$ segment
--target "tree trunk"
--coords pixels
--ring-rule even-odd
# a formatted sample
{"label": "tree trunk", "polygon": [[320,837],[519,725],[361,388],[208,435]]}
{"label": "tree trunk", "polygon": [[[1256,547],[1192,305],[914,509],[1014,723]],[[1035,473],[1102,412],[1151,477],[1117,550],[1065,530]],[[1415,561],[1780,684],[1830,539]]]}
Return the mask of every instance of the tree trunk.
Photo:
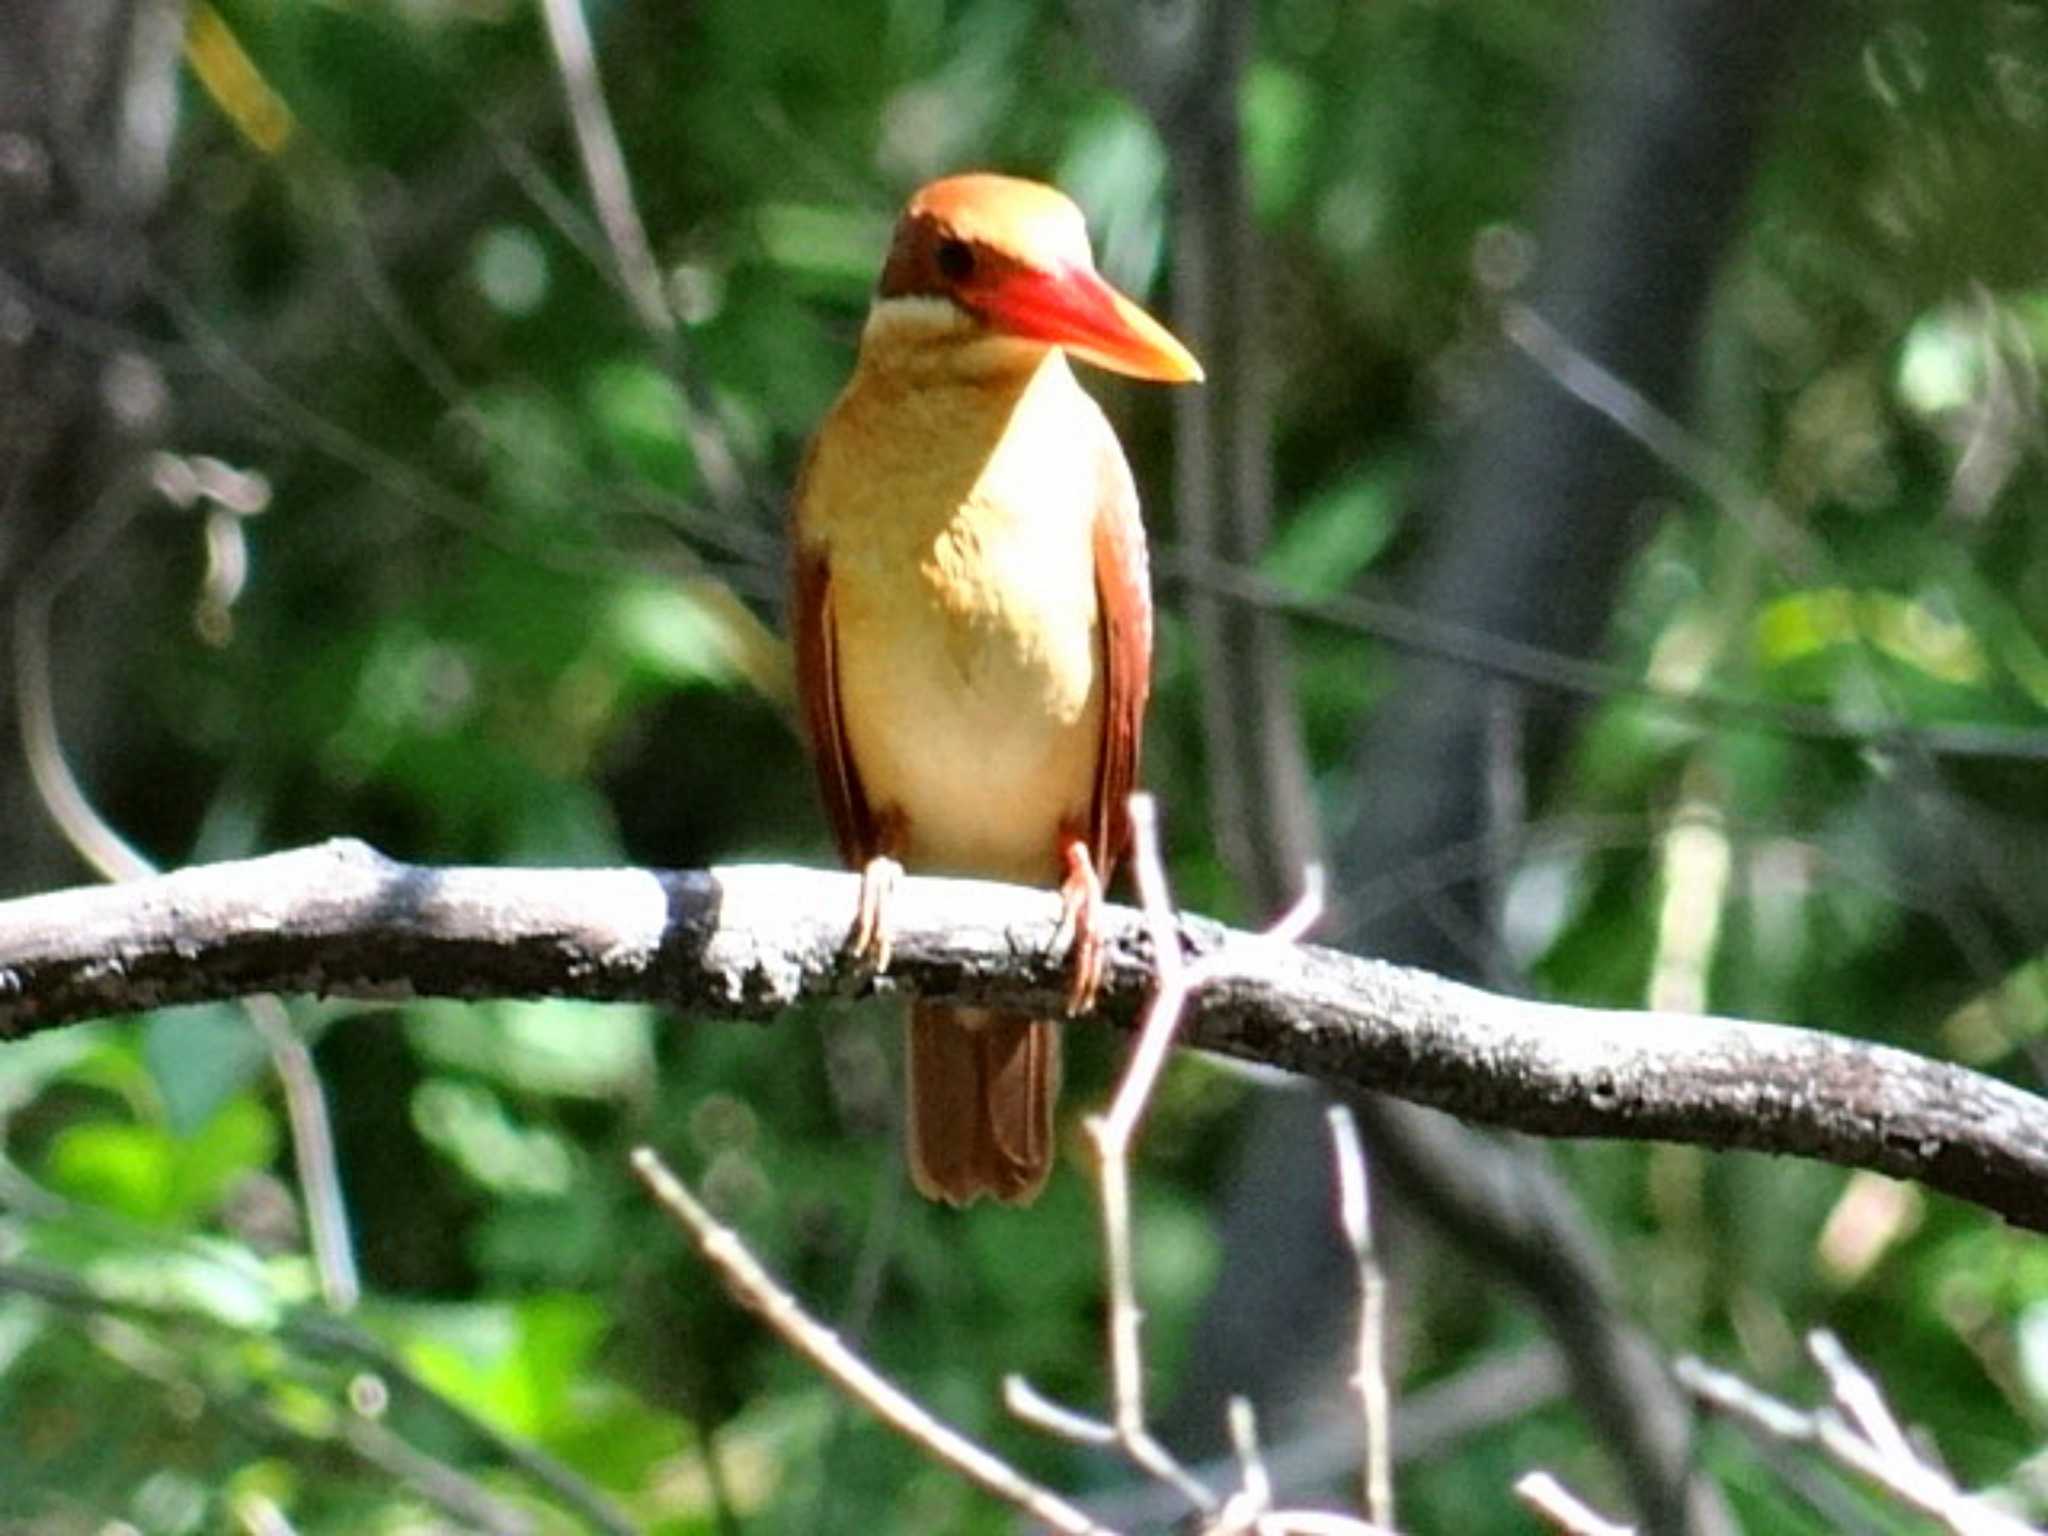
{"label": "tree trunk", "polygon": [[[134,468],[165,431],[169,397],[156,365],[125,328],[148,279],[152,220],[163,198],[174,122],[184,0],[0,0],[0,637],[0,886],[0,892],[37,888],[77,874],[26,768],[20,725],[20,666],[15,627],[21,599],[49,581],[54,554],[95,508],[135,492]],[[112,688],[132,626],[133,566],[97,564],[90,609],[65,643],[56,702],[71,765],[89,779],[116,731],[119,690]]]}
{"label": "tree trunk", "polygon": [[[1778,89],[1811,8],[1762,0],[1616,0],[1600,30],[1525,301],[1572,345],[1671,413],[1682,414],[1716,277],[1734,240]],[[1666,484],[1665,472],[1637,444],[1519,354],[1504,355],[1432,496],[1431,540],[1406,594],[1413,608],[1470,629],[1576,656],[1595,652],[1605,634],[1620,582],[1649,528],[1643,509]],[[1424,1111],[1376,1099],[1359,1106],[1377,1168],[1481,1261],[1500,1260],[1560,1333],[1583,1405],[1625,1466],[1647,1532],[1698,1531],[1717,1518],[1697,1502],[1687,1463],[1688,1416],[1630,1324],[1608,1311],[1604,1267],[1590,1248],[1548,1264],[1515,1262],[1576,1234],[1568,1204],[1546,1229],[1536,1195],[1556,1188],[1540,1170]],[[1225,1269],[1207,1307],[1178,1424],[1212,1416],[1226,1390],[1273,1402],[1339,1395],[1329,1356],[1354,1302],[1331,1238],[1330,1156],[1319,1110],[1307,1095],[1271,1100],[1236,1177],[1225,1229]],[[1569,722],[1554,699],[1514,698],[1448,661],[1404,660],[1398,689],[1375,715],[1355,757],[1357,823],[1339,852],[1338,895],[1486,835],[1527,775],[1539,781],[1557,758]],[[1485,876],[1475,876],[1335,934],[1346,948],[1456,974],[1473,970],[1472,936],[1490,933],[1493,911]],[[1606,1343],[1594,1348],[1569,1322],[1560,1289],[1597,1284],[1584,1301]],[[1247,1326],[1264,1313],[1279,1327]]]}

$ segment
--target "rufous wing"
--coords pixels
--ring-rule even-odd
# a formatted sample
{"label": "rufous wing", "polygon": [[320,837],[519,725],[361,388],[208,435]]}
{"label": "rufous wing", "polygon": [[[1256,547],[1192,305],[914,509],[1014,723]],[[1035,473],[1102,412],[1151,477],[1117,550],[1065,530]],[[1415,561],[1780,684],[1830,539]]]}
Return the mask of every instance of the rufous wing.
{"label": "rufous wing", "polygon": [[1129,842],[1128,801],[1137,781],[1143,721],[1150,685],[1153,617],[1146,546],[1134,484],[1119,445],[1105,424],[1098,455],[1101,467],[1094,533],[1094,551],[1105,695],[1101,748],[1091,814],[1090,849],[1100,878],[1106,882]]}
{"label": "rufous wing", "polygon": [[794,557],[790,622],[802,716],[826,810],[843,862],[857,870],[879,852],[876,821],[855,768],[840,709],[829,556],[823,548],[804,548],[800,542]]}

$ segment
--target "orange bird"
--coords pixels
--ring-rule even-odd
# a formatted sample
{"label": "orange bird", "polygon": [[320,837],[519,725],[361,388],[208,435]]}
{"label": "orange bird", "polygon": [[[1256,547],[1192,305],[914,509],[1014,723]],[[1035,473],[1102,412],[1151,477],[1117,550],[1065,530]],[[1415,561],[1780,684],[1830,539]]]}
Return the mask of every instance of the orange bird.
{"label": "orange bird", "polygon": [[[1101,979],[1103,882],[1124,846],[1150,670],[1151,612],[1143,532],[1129,468],[1107,419],[1070,372],[1069,356],[1142,379],[1198,381],[1200,365],[1169,332],[1095,273],[1081,211],[1050,186],[976,173],[934,181],[913,196],[900,218],[864,328],[855,372],[813,441],[795,499],[792,623],[805,725],[841,857],[864,877],[849,948],[886,967],[888,893],[902,869],[1059,885],[1066,909],[1059,936],[1071,933],[1069,1013],[1090,1008]],[[1032,1200],[1050,1173],[1060,1044],[1055,1022],[996,1010],[916,1002],[909,1016],[907,1142],[912,1179],[926,1196],[962,1205],[986,1193],[1008,1203]]]}

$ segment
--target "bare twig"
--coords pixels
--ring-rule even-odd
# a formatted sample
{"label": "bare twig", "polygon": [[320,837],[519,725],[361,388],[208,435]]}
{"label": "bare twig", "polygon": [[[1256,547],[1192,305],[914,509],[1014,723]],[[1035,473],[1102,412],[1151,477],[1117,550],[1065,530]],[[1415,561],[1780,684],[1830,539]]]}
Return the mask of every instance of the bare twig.
{"label": "bare twig", "polygon": [[[1066,975],[1042,943],[1058,916],[1057,895],[982,882],[907,877],[892,908],[896,957],[887,978],[849,974],[839,953],[856,877],[778,866],[732,866],[703,871],[434,868],[390,862],[360,843],[341,841],[259,859],[0,903],[0,1041],[102,1013],[274,991],[386,999],[408,996],[569,996],[608,1001],[655,1001],[698,1016],[774,1018],[799,1001],[868,990],[1054,1012],[1064,1004]],[[1334,1085],[1375,1088],[1485,1123],[1550,1135],[1654,1139],[1809,1156],[1913,1180],[2048,1231],[2048,1108],[2038,1096],[1955,1065],[1816,1031],[1712,1017],[1573,1007],[1495,995],[1417,971],[1303,945],[1269,943],[1182,915],[1175,935],[1194,965],[1229,947],[1234,961],[1186,1002],[1182,1042],[1301,1073]],[[1129,1028],[1153,979],[1146,919],[1115,906],[1104,910],[1105,980],[1098,1015]]]}
{"label": "bare twig", "polygon": [[736,1300],[763,1319],[791,1348],[888,1425],[976,1485],[1054,1529],[1072,1536],[1115,1536],[1065,1500],[1022,1475],[999,1458],[938,1419],[884,1377],[807,1312],[792,1294],[778,1284],[733,1232],[718,1222],[650,1148],[643,1147],[631,1154],[632,1169],[660,1205],[678,1223]]}
{"label": "bare twig", "polygon": [[674,313],[666,300],[598,73],[581,0],[544,0],[542,4],[588,186],[636,318],[676,372],[688,402],[679,421],[707,489],[722,512],[738,512],[747,498],[745,479],[726,439],[716,428],[715,402],[701,380],[682,369]]}
{"label": "bare twig", "polygon": [[1118,1440],[1115,1426],[1072,1410],[1040,1394],[1024,1376],[1012,1373],[1004,1379],[1004,1402],[1008,1411],[1021,1420],[1054,1436],[1085,1445],[1100,1447],[1114,1446]]}
{"label": "bare twig", "polygon": [[1612,1523],[1591,1509],[1568,1490],[1550,1473],[1538,1471],[1526,1474],[1513,1486],[1517,1496],[1567,1536],[1633,1536],[1633,1528]]}
{"label": "bare twig", "polygon": [[[1238,956],[1228,945],[1191,964],[1184,958],[1160,849],[1156,803],[1141,793],[1131,798],[1132,862],[1155,955],[1157,985],[1108,1115],[1090,1117],[1085,1126],[1098,1151],[1101,1220],[1107,1275],[1113,1416],[1107,1425],[1052,1403],[1014,1375],[1006,1384],[1006,1396],[1013,1411],[1055,1434],[1094,1446],[1115,1445],[1138,1468],[1182,1497],[1206,1518],[1205,1536],[1284,1536],[1373,1536],[1381,1527],[1335,1513],[1273,1509],[1273,1484],[1259,1446],[1254,1408],[1247,1398],[1233,1397],[1228,1409],[1230,1437],[1236,1454],[1238,1488],[1220,1503],[1207,1483],[1192,1473],[1150,1433],[1144,1409],[1141,1337],[1142,1310],[1137,1297],[1129,1203],[1129,1154],[1181,1018],[1196,989],[1224,973]],[[1323,910],[1322,870],[1311,865],[1302,897],[1275,927],[1251,942],[1293,944],[1311,927]]]}
{"label": "bare twig", "polygon": [[146,506],[144,489],[135,477],[123,476],[111,483],[96,504],[56,542],[21,586],[14,613],[15,663],[19,726],[30,777],[53,823],[77,855],[104,880],[121,881],[158,873],[154,866],[98,814],[68,763],[56,718],[51,653],[52,616],[59,597],[100,558]]}
{"label": "bare twig", "polygon": [[[1163,1065],[1192,985],[1192,968],[1183,962],[1159,851],[1156,806],[1149,796],[1131,797],[1133,865],[1156,958],[1158,985],[1139,1030],[1139,1037],[1107,1116],[1090,1116],[1084,1125],[1098,1153],[1099,1203],[1108,1297],[1112,1408],[1109,1439],[1144,1473],[1177,1489],[1193,1509],[1207,1514],[1218,1509],[1216,1493],[1191,1475],[1149,1431],[1145,1414],[1141,1336],[1142,1313],[1137,1300],[1129,1216],[1128,1155],[1132,1139]],[[1020,1399],[1033,1408],[1051,1409],[1033,1416],[1044,1429],[1063,1423],[1080,1430],[1085,1443],[1101,1443],[1098,1429],[1082,1416],[1054,1406],[1026,1385]]]}
{"label": "bare twig", "polygon": [[65,1272],[0,1263],[0,1290],[18,1290],[59,1303],[84,1315],[73,1320],[83,1335],[112,1363],[166,1390],[185,1412],[194,1406],[211,1409],[244,1429],[253,1429],[266,1439],[326,1448],[338,1443],[383,1477],[405,1484],[466,1527],[499,1536],[531,1536],[539,1524],[532,1511],[514,1504],[454,1465],[418,1450],[368,1415],[338,1405],[332,1431],[311,1429],[273,1411],[265,1391],[226,1391],[189,1373],[188,1356],[157,1337],[142,1324],[176,1318],[225,1327],[205,1312],[184,1313],[174,1305],[119,1301],[104,1297]]}
{"label": "bare twig", "polygon": [[1873,1378],[1858,1365],[1833,1333],[1819,1329],[1807,1336],[1809,1354],[1828,1380],[1834,1403],[1846,1422],[1887,1462],[1914,1463],[1922,1460],[1891,1412]]}
{"label": "bare twig", "polygon": [[598,76],[592,41],[580,0],[544,0],[541,7],[569,109],[573,131],[591,195],[617,265],[623,287],[640,323],[650,334],[665,335],[674,331],[674,316],[664,298],[650,246],[632,193],[630,178]]}
{"label": "bare twig", "polygon": [[1391,1435],[1391,1398],[1386,1374],[1384,1342],[1385,1279],[1374,1246],[1365,1160],[1355,1120],[1347,1107],[1336,1103],[1327,1110],[1335,1151],[1342,1228],[1356,1256],[1360,1294],[1356,1371],[1352,1381],[1360,1400],[1365,1440],[1362,1468],[1363,1510],[1374,1523],[1391,1528],[1394,1523]]}
{"label": "bare twig", "polygon": [[[1252,1530],[1270,1516],[1270,1481],[1258,1456],[1250,1405],[1241,1399],[1231,1406],[1231,1427],[1240,1455],[1241,1489],[1221,1505],[1213,1489],[1189,1472],[1150,1431],[1145,1412],[1141,1331],[1143,1313],[1137,1297],[1129,1200],[1130,1152],[1175,1034],[1195,990],[1224,971],[1239,957],[1228,945],[1191,964],[1185,959],[1160,852],[1156,804],[1142,793],[1131,798],[1132,862],[1155,957],[1157,984],[1138,1030],[1138,1038],[1107,1115],[1091,1116],[1084,1125],[1098,1152],[1099,1205],[1107,1278],[1113,1416],[1106,1426],[1049,1401],[1016,1377],[1007,1388],[1011,1406],[1040,1427],[1087,1444],[1114,1443],[1139,1470],[1178,1491],[1194,1510],[1211,1517],[1210,1529],[1218,1533]],[[1295,943],[1322,911],[1321,870],[1310,869],[1303,897],[1270,933],[1243,942]]]}
{"label": "bare twig", "polygon": [[1273,1484],[1258,1438],[1255,1409],[1248,1399],[1235,1396],[1228,1405],[1229,1432],[1238,1468],[1239,1488],[1224,1504],[1202,1536],[1336,1536],[1394,1536],[1390,1527],[1336,1511],[1272,1508]]}
{"label": "bare twig", "polygon": [[1254,1518],[1271,1510],[1273,1487],[1259,1444],[1255,1409],[1250,1400],[1240,1396],[1232,1399],[1228,1408],[1228,1424],[1232,1446],[1239,1465],[1240,1494],[1226,1504],[1225,1514],[1241,1499],[1251,1507]]}
{"label": "bare twig", "polygon": [[403,1482],[456,1519],[495,1536],[535,1536],[541,1527],[536,1515],[509,1502],[460,1469],[416,1447],[373,1418],[350,1413],[340,1418],[339,1437],[363,1460],[387,1476]]}
{"label": "bare twig", "polygon": [[311,1054],[283,1003],[273,994],[259,994],[242,1000],[243,1011],[264,1044],[283,1093],[294,1158],[305,1206],[311,1250],[326,1305],[339,1313],[353,1310],[361,1290],[351,1228],[325,1093]]}
{"label": "bare twig", "polygon": [[1915,1449],[1891,1413],[1876,1385],[1831,1335],[1821,1332],[1808,1336],[1808,1350],[1830,1384],[1832,1404],[1808,1412],[1776,1398],[1738,1377],[1693,1358],[1680,1359],[1675,1368],[1681,1384],[1706,1406],[1773,1440],[1815,1446],[1833,1462],[1882,1488],[1904,1504],[1939,1523],[1954,1536],[2041,1536],[2039,1529],[1958,1488],[1954,1481]]}
{"label": "bare twig", "polygon": [[1215,558],[1188,547],[1167,545],[1158,550],[1157,573],[1175,590],[1212,592],[1234,603],[1277,613],[1336,632],[1366,635],[1421,658],[1449,663],[1477,676],[1503,679],[1563,697],[1593,700],[1626,699],[1666,717],[1707,726],[1765,732],[1790,740],[1821,744],[1862,743],[1879,750],[1905,745],[1943,757],[2036,763],[2048,761],[2048,730],[1995,723],[1868,720],[1825,706],[1805,705],[1696,679],[1680,690],[1629,668],[1578,656],[1542,643],[1496,633],[1407,602],[1355,593],[1307,596],[1246,563]]}
{"label": "bare twig", "polygon": [[[1559,1400],[1567,1386],[1556,1347],[1537,1341],[1500,1356],[1486,1357],[1456,1375],[1404,1393],[1400,1402],[1399,1434],[1392,1445],[1397,1465],[1427,1464],[1439,1460],[1455,1445],[1486,1434]],[[1359,1458],[1357,1430],[1324,1419],[1265,1450],[1263,1458],[1275,1486],[1332,1486],[1356,1470]],[[1116,1527],[1147,1529],[1169,1525],[1184,1509],[1178,1495],[1153,1483],[1138,1483],[1090,1498],[1089,1507],[1099,1520]],[[1189,1467],[1205,1484],[1227,1480],[1235,1474],[1235,1457],[1226,1454]]]}

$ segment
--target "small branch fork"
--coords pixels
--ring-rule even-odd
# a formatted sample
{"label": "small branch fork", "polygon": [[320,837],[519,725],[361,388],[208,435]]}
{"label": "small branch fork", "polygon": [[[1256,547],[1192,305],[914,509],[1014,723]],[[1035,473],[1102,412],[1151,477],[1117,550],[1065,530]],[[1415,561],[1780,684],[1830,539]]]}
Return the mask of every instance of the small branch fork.
{"label": "small branch fork", "polygon": [[1533,1471],[1520,1478],[1513,1487],[1516,1496],[1545,1519],[1549,1525],[1566,1536],[1634,1536],[1633,1528],[1612,1523],[1593,1510],[1548,1472]]}
{"label": "small branch fork", "polygon": [[1830,1461],[1872,1483],[1957,1536],[2042,1536],[2040,1529],[1959,1488],[1951,1477],[1918,1449],[1892,1413],[1877,1385],[1830,1332],[1816,1331],[1806,1338],[1809,1354],[1829,1386],[1830,1403],[1807,1411],[1771,1396],[1738,1377],[1693,1358],[1680,1359],[1674,1368],[1681,1384],[1706,1407],[1727,1416],[1760,1438],[1817,1447]]}
{"label": "small branch fork", "polygon": [[[1359,1375],[1361,1399],[1367,1406],[1367,1489],[1371,1520],[1328,1511],[1276,1509],[1250,1403],[1240,1398],[1231,1405],[1230,1430],[1239,1470],[1239,1487],[1225,1498],[1188,1470],[1150,1433],[1145,1414],[1140,1306],[1137,1300],[1129,1198],[1129,1154],[1188,1002],[1197,989],[1230,971],[1244,957],[1230,945],[1191,961],[1184,956],[1158,849],[1156,810],[1148,796],[1133,799],[1134,863],[1157,963],[1158,984],[1110,1111],[1085,1122],[1099,1156],[1100,1205],[1108,1291],[1112,1415],[1106,1422],[1055,1403],[1014,1374],[1005,1381],[1005,1402],[1017,1417],[1060,1438],[1095,1447],[1115,1448],[1144,1473],[1176,1490],[1201,1517],[1204,1536],[1391,1536],[1386,1385],[1380,1363],[1378,1280],[1365,1223],[1363,1159],[1348,1120],[1336,1135],[1348,1191],[1345,1226],[1359,1255],[1363,1293]],[[787,1343],[882,1420],[971,1481],[1057,1531],[1117,1536],[1088,1515],[943,1423],[874,1370],[773,1279],[730,1230],[719,1224],[650,1149],[634,1152],[633,1169],[742,1304],[759,1314]],[[1244,945],[1294,945],[1317,918],[1323,901],[1320,870],[1311,869],[1301,902],[1269,933],[1244,939]]]}
{"label": "small branch fork", "polygon": [[[1210,1533],[1303,1530],[1294,1512],[1272,1510],[1270,1481],[1259,1458],[1253,1408],[1241,1398],[1232,1404],[1232,1430],[1242,1470],[1242,1486],[1226,1500],[1199,1480],[1154,1437],[1147,1426],[1144,1399],[1141,1308],[1137,1300],[1129,1189],[1130,1152],[1188,1004],[1197,990],[1241,962],[1243,944],[1294,945],[1322,914],[1322,871],[1311,867],[1301,901],[1267,934],[1223,947],[1191,962],[1184,956],[1159,849],[1156,807],[1148,795],[1132,799],[1133,865],[1156,965],[1157,984],[1121,1082],[1107,1114],[1089,1117],[1084,1126],[1099,1156],[1100,1213],[1108,1288],[1112,1415],[1106,1424],[1052,1403],[1017,1375],[1005,1380],[1005,1401],[1014,1414],[1044,1431],[1088,1445],[1117,1447],[1142,1472],[1176,1489],[1205,1520]],[[1361,1532],[1370,1528],[1348,1517],[1316,1515],[1316,1520],[1344,1520],[1319,1529]]]}
{"label": "small branch fork", "polygon": [[1356,1370],[1352,1383],[1359,1397],[1366,1438],[1363,1459],[1362,1507],[1373,1524],[1393,1526],[1391,1405],[1384,1360],[1385,1279],[1374,1247],[1365,1159],[1355,1120],[1346,1105],[1332,1104],[1327,1111],[1336,1158],[1341,1225],[1356,1257],[1360,1295]]}
{"label": "small branch fork", "polygon": [[631,1155],[632,1169],[663,1209],[681,1226],[736,1300],[763,1319],[797,1353],[885,1423],[979,1487],[1066,1536],[1116,1536],[1072,1504],[1018,1472],[1000,1458],[940,1420],[869,1365],[833,1332],[808,1314],[797,1299],[770,1275],[734,1232],[718,1222],[650,1148],[641,1147]]}

